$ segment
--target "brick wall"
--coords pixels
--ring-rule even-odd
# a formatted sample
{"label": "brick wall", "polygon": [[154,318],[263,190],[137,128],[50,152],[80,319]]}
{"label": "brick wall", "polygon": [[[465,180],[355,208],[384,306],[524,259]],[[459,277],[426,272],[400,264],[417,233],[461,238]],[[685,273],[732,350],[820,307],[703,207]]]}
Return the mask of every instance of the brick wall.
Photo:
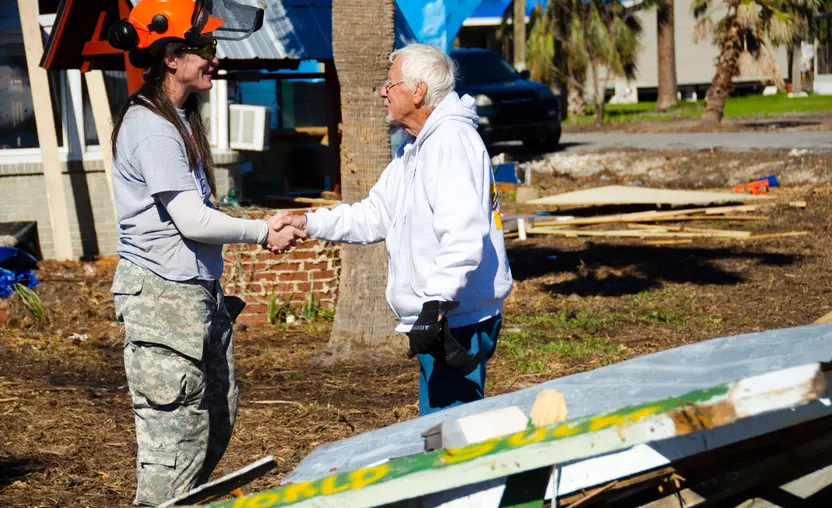
{"label": "brick wall", "polygon": [[[63,182],[67,198],[73,256],[77,258],[116,255],[117,229],[109,187],[102,160],[62,162]],[[55,249],[46,194],[46,185],[41,162],[31,163],[0,163],[0,222],[37,221],[41,250],[45,258],[54,257]],[[240,175],[239,156],[237,152],[215,153],[217,191],[218,197],[224,196],[232,186],[240,187]]]}
{"label": "brick wall", "polygon": [[[317,241],[306,241],[299,244],[287,254],[274,255],[259,246],[243,245],[228,245],[224,247],[225,269],[222,280],[226,294],[239,296],[248,304],[238,321],[251,323],[267,321],[267,305],[272,294],[276,295],[280,303],[291,299],[292,306],[301,307],[309,295],[323,307],[333,310],[337,298],[338,278],[340,271],[340,247],[336,244]],[[101,160],[63,164],[64,184],[67,194],[73,252],[76,257],[116,255],[117,229],[107,181]],[[54,245],[45,190],[45,180],[40,163],[12,164],[0,164],[0,222],[25,221],[37,221],[41,249],[45,258],[54,257]],[[239,186],[239,164],[235,156],[218,157],[216,171],[218,196],[226,195],[230,186]],[[224,207],[223,211],[235,216],[249,218],[267,218],[274,210],[247,208],[229,209]],[[293,213],[304,213],[310,209],[296,209]]]}
{"label": "brick wall", "polygon": [[[340,272],[340,247],[336,244],[311,240],[300,243],[286,254],[275,255],[259,246],[245,245],[225,245],[223,252],[225,266],[222,281],[225,294],[240,296],[248,304],[237,321],[247,323],[264,323],[268,321],[267,308],[271,295],[276,295],[279,304],[290,300],[292,306],[299,309],[310,296],[323,307],[333,311],[337,299],[338,279]],[[266,219],[273,211],[247,208],[223,210],[231,215],[247,218]],[[297,209],[292,212],[300,214],[310,209]]]}

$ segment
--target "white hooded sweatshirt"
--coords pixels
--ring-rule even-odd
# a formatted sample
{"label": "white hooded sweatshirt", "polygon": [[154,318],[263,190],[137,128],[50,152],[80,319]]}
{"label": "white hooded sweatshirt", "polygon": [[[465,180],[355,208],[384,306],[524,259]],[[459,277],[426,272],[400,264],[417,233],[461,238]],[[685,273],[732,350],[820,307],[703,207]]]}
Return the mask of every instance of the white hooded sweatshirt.
{"label": "white hooded sweatshirt", "polygon": [[424,302],[435,300],[460,302],[460,306],[446,315],[451,327],[461,327],[484,321],[500,313],[513,284],[507,259],[496,191],[489,155],[476,129],[478,119],[473,98],[452,92],[437,106],[416,138],[410,136],[384,171],[366,199],[354,204],[319,210],[307,214],[307,233],[312,237],[329,241],[368,244],[385,240],[388,254],[387,302],[401,322],[395,331],[408,332],[418,316]]}

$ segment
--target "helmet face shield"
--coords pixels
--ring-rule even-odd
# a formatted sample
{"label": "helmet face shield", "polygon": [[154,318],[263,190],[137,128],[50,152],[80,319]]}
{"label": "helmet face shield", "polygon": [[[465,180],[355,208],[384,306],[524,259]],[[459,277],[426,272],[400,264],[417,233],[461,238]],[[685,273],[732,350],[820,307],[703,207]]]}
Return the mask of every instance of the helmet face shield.
{"label": "helmet face shield", "polygon": [[192,27],[188,32],[188,40],[195,41],[204,35],[211,33],[216,40],[243,40],[262,27],[264,13],[263,9],[252,5],[244,5],[245,0],[196,0],[194,11],[192,19]]}
{"label": "helmet face shield", "polygon": [[[112,24],[108,32],[108,40],[113,47],[126,51],[154,54],[158,51],[162,43],[179,40],[194,46],[205,41],[202,40],[210,34],[212,39],[238,41],[246,38],[262,27],[264,13],[263,9],[256,6],[259,0],[141,0],[135,4],[128,18]],[[149,61],[146,57],[141,62]]]}

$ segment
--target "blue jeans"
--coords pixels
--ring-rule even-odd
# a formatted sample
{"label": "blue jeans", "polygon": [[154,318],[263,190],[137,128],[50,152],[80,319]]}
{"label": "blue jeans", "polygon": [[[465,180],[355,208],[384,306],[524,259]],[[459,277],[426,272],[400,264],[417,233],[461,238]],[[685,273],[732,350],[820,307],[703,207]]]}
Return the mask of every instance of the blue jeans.
{"label": "blue jeans", "polygon": [[476,369],[465,377],[457,370],[435,361],[434,357],[428,354],[417,354],[420,364],[419,403],[420,417],[436,411],[470,402],[483,399],[486,374],[486,363],[494,353],[502,322],[501,314],[485,321],[471,325],[452,329],[453,336],[468,352],[472,357],[482,351],[484,356]]}

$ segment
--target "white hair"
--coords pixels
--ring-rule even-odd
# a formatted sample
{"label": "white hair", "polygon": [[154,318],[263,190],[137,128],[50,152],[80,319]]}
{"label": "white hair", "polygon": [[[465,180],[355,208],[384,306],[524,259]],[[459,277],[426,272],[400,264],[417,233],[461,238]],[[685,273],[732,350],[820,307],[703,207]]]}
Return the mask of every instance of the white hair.
{"label": "white hair", "polygon": [[401,65],[403,81],[411,90],[420,82],[425,83],[427,89],[424,100],[427,107],[431,110],[435,109],[444,98],[454,89],[455,81],[456,66],[451,58],[441,50],[425,44],[411,44],[389,55],[392,64],[398,56],[402,59]]}

